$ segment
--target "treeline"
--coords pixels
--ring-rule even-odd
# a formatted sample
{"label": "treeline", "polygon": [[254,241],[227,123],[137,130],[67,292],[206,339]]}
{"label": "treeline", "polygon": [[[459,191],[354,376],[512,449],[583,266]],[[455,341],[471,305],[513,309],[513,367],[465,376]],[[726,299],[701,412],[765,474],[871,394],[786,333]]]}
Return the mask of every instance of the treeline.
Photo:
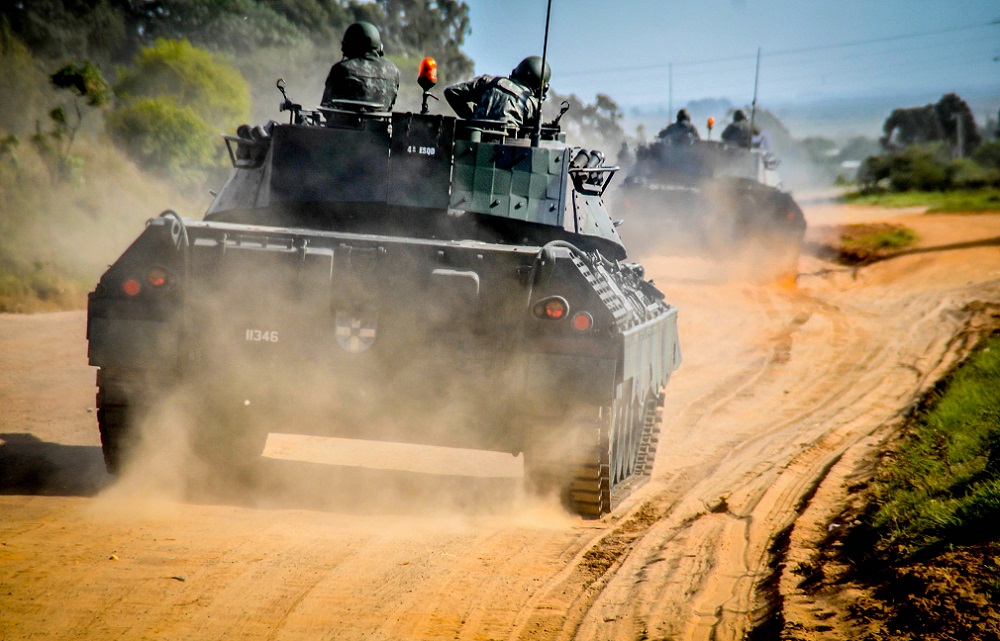
{"label": "treeline", "polygon": [[82,0],[32,0],[28,2],[5,2],[0,10],[0,130],[22,136],[31,132],[54,100],[48,76],[66,64],[88,64],[98,69],[113,91],[111,103],[115,104],[123,76],[140,65],[143,52],[166,41],[184,41],[238,71],[248,83],[253,111],[247,117],[257,121],[275,117],[278,96],[273,86],[276,78],[285,77],[296,100],[310,106],[319,102],[326,71],[341,57],[340,42],[344,31],[353,21],[366,20],[379,27],[387,56],[401,68],[404,80],[398,105],[411,109],[419,107],[419,90],[414,83],[420,58],[431,55],[437,60],[441,82],[451,82],[471,76],[473,64],[461,49],[470,30],[468,5],[458,0],[378,0],[372,3],[355,0]]}
{"label": "treeline", "polygon": [[[473,62],[460,50],[469,31],[468,4],[455,0],[379,0],[375,2],[336,0],[28,0],[0,3],[0,311],[78,307],[102,269],[136,234],[143,220],[168,207],[196,217],[208,203],[208,189],[222,184],[228,163],[219,132],[234,132],[238,125],[278,118],[276,77],[286,77],[293,99],[306,105],[318,103],[326,73],[341,56],[340,41],[348,24],[363,19],[379,26],[387,55],[402,68],[404,79],[415,78],[420,57],[435,56],[443,83],[471,76]],[[406,109],[419,105],[419,87],[404,80],[399,103]]]}
{"label": "treeline", "polygon": [[[371,3],[354,0],[36,0],[4,4],[0,19],[0,154],[12,155],[23,138],[28,137],[60,177],[68,177],[79,163],[70,155],[77,133],[87,129],[106,130],[114,142],[147,169],[168,169],[175,175],[209,168],[223,161],[217,133],[234,130],[241,123],[277,117],[276,77],[285,76],[294,97],[305,105],[318,101],[326,72],[341,56],[339,43],[348,24],[363,19],[379,26],[387,54],[404,70],[404,78],[415,77],[419,59],[428,54],[436,58],[442,82],[471,75],[473,63],[460,49],[469,30],[469,5],[457,0],[379,0]],[[399,104],[413,109],[420,93],[414,82],[404,82]],[[104,117],[88,117],[91,111],[100,111]]]}
{"label": "treeline", "polygon": [[858,169],[857,182],[860,192],[949,191],[1000,187],[1000,124],[991,118],[983,128],[979,127],[968,104],[957,95],[952,93],[944,96],[936,103],[920,107],[895,109],[885,121],[880,142],[882,153],[867,157]]}
{"label": "treeline", "polygon": [[339,42],[345,28],[354,21],[367,20],[380,28],[387,55],[410,57],[434,56],[443,74],[457,79],[472,72],[472,61],[460,50],[470,29],[468,4],[457,0],[377,0],[369,3],[356,0],[135,0],[32,0],[6,3],[3,13],[12,31],[38,58],[49,60],[85,58],[99,65],[128,63],[142,49],[161,39],[186,39],[194,45],[212,51],[243,56],[271,48],[295,49],[305,46],[339,52]]}

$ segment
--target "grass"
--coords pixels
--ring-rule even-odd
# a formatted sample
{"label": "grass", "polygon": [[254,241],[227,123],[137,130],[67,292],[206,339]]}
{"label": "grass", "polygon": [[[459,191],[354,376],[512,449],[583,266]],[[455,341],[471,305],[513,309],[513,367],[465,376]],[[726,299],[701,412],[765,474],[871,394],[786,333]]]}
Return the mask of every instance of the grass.
{"label": "grass", "polygon": [[860,264],[888,256],[900,250],[913,245],[918,241],[919,237],[915,231],[902,225],[885,223],[846,225],[841,229],[838,246],[836,247],[837,259],[840,263],[853,265]]}
{"label": "grass", "polygon": [[903,561],[959,545],[996,540],[995,523],[1000,522],[1000,393],[1000,337],[996,336],[986,340],[954,374],[937,388],[919,410],[894,454],[873,481],[871,504],[862,525],[872,543],[875,557],[884,564]]}
{"label": "grass", "polygon": [[853,567],[850,581],[863,590],[849,605],[858,641],[996,641],[1000,627],[1000,536],[995,525],[1000,519],[1000,383],[1000,333],[983,341],[964,363],[925,397],[893,451],[885,459],[865,492],[867,506],[845,531],[842,548],[829,547],[830,553]]}
{"label": "grass", "polygon": [[988,189],[962,190],[927,192],[882,192],[867,194],[856,192],[848,192],[842,196],[843,201],[852,204],[879,206],[893,208],[916,207],[927,207],[928,213],[1000,211],[1000,189],[990,188]]}

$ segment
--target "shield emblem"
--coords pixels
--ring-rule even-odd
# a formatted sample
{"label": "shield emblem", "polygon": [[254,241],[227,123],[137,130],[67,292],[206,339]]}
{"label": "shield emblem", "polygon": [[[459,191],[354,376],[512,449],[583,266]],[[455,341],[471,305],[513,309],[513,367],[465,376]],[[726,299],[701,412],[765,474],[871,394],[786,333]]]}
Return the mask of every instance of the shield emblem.
{"label": "shield emblem", "polygon": [[345,350],[351,353],[359,353],[368,349],[375,341],[377,325],[375,318],[365,318],[359,314],[343,311],[337,311],[335,317],[335,334],[338,344]]}

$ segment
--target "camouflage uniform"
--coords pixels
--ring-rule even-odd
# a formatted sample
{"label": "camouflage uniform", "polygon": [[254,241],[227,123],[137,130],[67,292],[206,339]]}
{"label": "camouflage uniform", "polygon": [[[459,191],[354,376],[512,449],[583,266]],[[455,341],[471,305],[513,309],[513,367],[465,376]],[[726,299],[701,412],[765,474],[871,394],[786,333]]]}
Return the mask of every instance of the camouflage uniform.
{"label": "camouflage uniform", "polygon": [[692,142],[690,141],[701,139],[697,129],[690,121],[685,120],[672,123],[658,134],[658,138],[665,139],[674,144],[682,144]]}
{"label": "camouflage uniform", "polygon": [[386,110],[391,110],[396,100],[400,79],[399,70],[392,62],[374,52],[369,52],[360,57],[346,58],[332,67],[326,80],[322,103],[327,104],[332,100],[351,100],[378,103],[384,105]]}
{"label": "camouflage uniform", "polygon": [[511,125],[521,128],[531,125],[538,118],[539,101],[532,89],[510,78],[484,75],[467,82],[447,87],[444,92],[445,97],[459,118],[470,119],[503,121]]}
{"label": "camouflage uniform", "polygon": [[375,26],[362,20],[349,26],[343,36],[341,49],[344,59],[332,66],[326,81],[322,104],[326,105],[335,100],[348,100],[381,104],[385,111],[391,110],[397,97],[400,76],[398,68],[390,61],[383,57],[383,49],[379,32]]}
{"label": "camouflage uniform", "polygon": [[745,147],[750,147],[753,139],[750,124],[746,119],[745,114],[739,110],[734,113],[733,122],[724,129],[721,135],[721,141],[731,143]]}

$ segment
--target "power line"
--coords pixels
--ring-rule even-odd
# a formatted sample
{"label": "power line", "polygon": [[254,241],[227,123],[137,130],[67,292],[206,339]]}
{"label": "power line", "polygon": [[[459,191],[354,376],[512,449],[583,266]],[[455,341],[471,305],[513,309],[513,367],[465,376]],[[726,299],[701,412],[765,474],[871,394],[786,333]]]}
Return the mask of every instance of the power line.
{"label": "power line", "polygon": [[[942,34],[959,32],[1000,25],[1000,19],[990,22],[917,33],[832,44],[790,49],[780,49],[767,52],[768,57],[791,55],[808,52],[838,49],[918,38]],[[751,60],[755,59],[755,55],[740,55],[721,58],[662,63],[647,65],[634,65],[575,71],[559,72],[561,77],[594,75],[615,72],[663,69],[668,68],[671,64],[675,66],[692,66]]]}

